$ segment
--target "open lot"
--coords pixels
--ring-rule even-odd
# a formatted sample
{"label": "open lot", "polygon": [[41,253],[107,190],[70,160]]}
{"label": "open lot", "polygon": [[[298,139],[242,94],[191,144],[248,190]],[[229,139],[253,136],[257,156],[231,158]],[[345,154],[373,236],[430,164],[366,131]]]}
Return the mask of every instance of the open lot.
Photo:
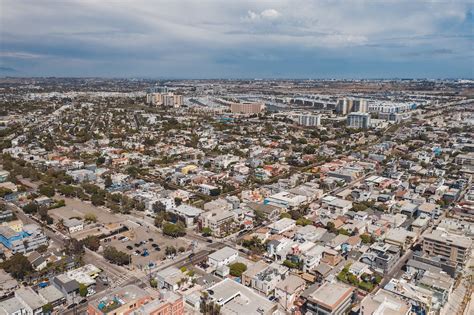
{"label": "open lot", "polygon": [[97,218],[97,223],[106,224],[117,223],[125,221],[125,219],[119,217],[119,216],[107,211],[104,209],[93,205],[89,202],[86,202],[79,199],[67,198],[60,198],[65,200],[66,205],[57,209],[53,209],[48,212],[54,219],[68,219],[74,217],[78,217],[82,218],[89,213],[93,213]]}
{"label": "open lot", "polygon": [[[164,236],[161,233],[142,226],[139,226],[128,231],[105,239],[100,242],[103,247],[109,246],[113,246],[126,253],[132,255],[132,263],[135,268],[143,268],[150,263],[159,264],[165,256],[165,250],[167,246],[174,246],[177,250],[181,247],[183,247],[187,250],[189,250],[191,243],[187,240],[183,238],[172,238]],[[147,256],[141,256],[145,250],[145,248],[149,255]],[[129,239],[127,240],[120,240],[121,235]],[[137,250],[141,254],[135,255]],[[156,248],[160,248],[159,252]]]}

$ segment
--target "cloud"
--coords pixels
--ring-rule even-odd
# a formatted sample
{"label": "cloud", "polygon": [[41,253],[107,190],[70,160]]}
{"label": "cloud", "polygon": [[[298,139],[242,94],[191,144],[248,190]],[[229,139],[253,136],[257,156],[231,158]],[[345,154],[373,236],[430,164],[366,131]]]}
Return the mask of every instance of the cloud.
{"label": "cloud", "polygon": [[0,51],[0,58],[6,58],[25,59],[32,59],[44,57],[43,55],[32,53],[27,52],[11,51]]}
{"label": "cloud", "polygon": [[[82,70],[95,74],[134,75],[193,75],[207,77],[249,74],[257,72],[273,74],[276,59],[288,74],[297,75],[292,69],[318,72],[326,59],[328,65],[333,65],[335,73],[364,60],[369,68],[371,59],[382,76],[393,74],[393,62],[410,62],[414,57],[424,55],[440,74],[447,69],[439,67],[439,57],[455,71],[472,69],[468,63],[472,54],[473,34],[472,2],[464,1],[447,2],[406,0],[396,1],[354,1],[254,0],[226,1],[168,0],[121,2],[110,0],[72,0],[61,2],[46,0],[39,2],[34,0],[10,1],[1,0],[2,4],[0,35],[2,51],[0,57],[4,65],[39,74],[69,74],[80,75]],[[447,47],[452,53],[443,52]],[[224,59],[232,62],[221,63]]]}
{"label": "cloud", "polygon": [[265,19],[272,20],[276,19],[281,16],[281,13],[274,9],[266,9],[258,13],[253,12],[255,11],[250,10],[248,11],[247,16],[248,19],[253,20]]}

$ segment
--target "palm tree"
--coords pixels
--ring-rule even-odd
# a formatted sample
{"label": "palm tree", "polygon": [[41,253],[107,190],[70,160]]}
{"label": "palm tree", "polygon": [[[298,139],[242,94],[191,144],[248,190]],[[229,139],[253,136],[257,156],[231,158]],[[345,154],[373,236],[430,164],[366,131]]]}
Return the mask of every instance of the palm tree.
{"label": "palm tree", "polygon": [[65,230],[64,219],[61,218],[61,220],[60,218],[56,224],[56,228],[57,226],[58,230],[62,231]]}

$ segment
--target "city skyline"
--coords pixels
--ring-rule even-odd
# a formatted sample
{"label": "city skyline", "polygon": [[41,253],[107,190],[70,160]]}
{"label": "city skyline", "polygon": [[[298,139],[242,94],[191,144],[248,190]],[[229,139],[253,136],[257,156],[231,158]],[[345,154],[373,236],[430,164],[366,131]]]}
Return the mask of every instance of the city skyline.
{"label": "city skyline", "polygon": [[190,1],[140,1],[115,3],[110,1],[70,1],[66,3],[23,1],[1,1],[1,21],[0,76],[117,77],[178,78],[312,78],[358,79],[371,78],[473,78],[473,4],[468,1],[444,2],[414,1],[390,1],[382,4],[368,1],[343,2],[307,1],[242,1],[236,2],[206,1],[202,2]]}

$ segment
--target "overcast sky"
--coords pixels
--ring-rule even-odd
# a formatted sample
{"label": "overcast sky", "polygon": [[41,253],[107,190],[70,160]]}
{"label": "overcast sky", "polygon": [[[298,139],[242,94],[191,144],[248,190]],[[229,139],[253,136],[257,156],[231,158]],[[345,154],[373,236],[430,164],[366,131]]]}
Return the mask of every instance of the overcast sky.
{"label": "overcast sky", "polygon": [[0,0],[0,76],[94,76],[117,77],[190,78],[390,78],[394,77],[441,78],[472,78],[474,73],[474,14],[473,1],[427,1],[407,0],[335,1],[285,0],[266,1],[254,0],[157,0],[153,1],[135,0],[89,0]]}

